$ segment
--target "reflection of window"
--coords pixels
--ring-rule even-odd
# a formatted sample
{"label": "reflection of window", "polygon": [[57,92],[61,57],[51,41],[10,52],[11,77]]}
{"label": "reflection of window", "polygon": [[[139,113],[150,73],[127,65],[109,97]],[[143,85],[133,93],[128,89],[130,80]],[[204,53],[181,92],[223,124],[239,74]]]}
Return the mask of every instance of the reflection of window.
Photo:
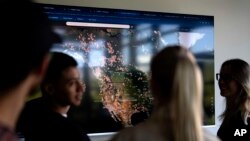
{"label": "reflection of window", "polygon": [[129,45],[130,41],[130,38],[129,38],[131,34],[129,31],[130,30],[122,30],[122,35],[121,44],[124,46]]}
{"label": "reflection of window", "polygon": [[90,67],[103,67],[105,65],[105,61],[104,54],[103,50],[97,50],[93,49],[89,54],[89,61],[88,63]]}
{"label": "reflection of window", "polygon": [[130,47],[126,46],[125,47],[124,46],[122,50],[123,60],[123,65],[129,65],[129,56],[130,58],[129,54],[130,56],[129,52],[129,48]]}
{"label": "reflection of window", "polygon": [[136,41],[144,41],[144,42],[151,38],[153,31],[151,29],[151,25],[149,24],[142,24],[138,26],[137,27],[135,35],[136,33]]}
{"label": "reflection of window", "polygon": [[136,60],[138,67],[142,69],[144,72],[148,72],[149,68],[149,63],[152,55],[152,51],[153,45],[150,43],[145,44],[144,42],[144,44],[136,48]]}
{"label": "reflection of window", "polygon": [[100,67],[104,66],[105,62],[104,53],[104,45],[105,47],[104,40],[102,39],[96,40],[94,39],[93,41],[89,43],[88,48],[89,46],[88,57],[89,58],[88,65],[91,67]]}

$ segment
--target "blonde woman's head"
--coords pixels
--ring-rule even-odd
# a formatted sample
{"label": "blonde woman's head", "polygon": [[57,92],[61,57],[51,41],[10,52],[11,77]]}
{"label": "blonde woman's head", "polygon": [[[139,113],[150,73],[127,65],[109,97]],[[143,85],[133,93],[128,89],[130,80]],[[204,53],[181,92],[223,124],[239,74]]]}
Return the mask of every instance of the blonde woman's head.
{"label": "blonde woman's head", "polygon": [[174,135],[174,140],[184,140],[188,141],[191,140],[195,141],[198,140],[202,140],[202,134],[201,130],[202,122],[202,76],[200,70],[192,53],[185,48],[180,46],[168,46],[160,51],[157,55],[153,57],[151,64],[151,86],[153,95],[155,99],[155,110],[160,109],[166,109],[168,115],[162,115],[162,117],[166,116],[170,119],[172,123],[172,127]]}

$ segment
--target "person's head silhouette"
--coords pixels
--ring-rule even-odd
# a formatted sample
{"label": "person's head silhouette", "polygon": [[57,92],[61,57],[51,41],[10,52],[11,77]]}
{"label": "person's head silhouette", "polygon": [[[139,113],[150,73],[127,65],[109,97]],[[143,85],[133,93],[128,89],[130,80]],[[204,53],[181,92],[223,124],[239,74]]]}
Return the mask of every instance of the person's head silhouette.
{"label": "person's head silhouette", "polygon": [[21,0],[13,2],[14,1],[4,1],[3,6],[11,10],[7,10],[1,7],[0,14],[2,20],[1,25],[2,28],[1,33],[2,35],[0,39],[1,43],[0,60],[1,69],[0,70],[0,118],[0,140],[4,138],[8,140],[17,140],[13,131],[14,130],[17,119],[25,101],[25,99],[29,92],[40,84],[46,71],[50,59],[49,55],[49,51],[53,44],[61,41],[59,37],[54,33],[46,16],[36,4],[27,0]]}

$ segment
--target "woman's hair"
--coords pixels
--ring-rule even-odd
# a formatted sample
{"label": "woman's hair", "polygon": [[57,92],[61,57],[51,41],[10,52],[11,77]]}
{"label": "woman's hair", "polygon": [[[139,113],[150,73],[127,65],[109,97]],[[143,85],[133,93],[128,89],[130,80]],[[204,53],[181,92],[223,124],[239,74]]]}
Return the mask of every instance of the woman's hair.
{"label": "woman's hair", "polygon": [[154,116],[159,122],[163,122],[161,125],[163,126],[167,124],[171,126],[165,127],[165,131],[168,130],[172,132],[169,138],[176,141],[203,141],[202,122],[202,89],[203,89],[201,72],[199,68],[193,55],[186,48],[179,46],[168,46],[160,51],[157,55],[153,57],[151,64],[151,82],[152,92],[155,99]]}
{"label": "woman's hair", "polygon": [[241,92],[237,95],[235,95],[234,99],[230,101],[227,98],[226,101],[227,102],[225,110],[221,116],[223,118],[226,120],[230,120],[236,113],[240,111],[241,112],[241,116],[245,124],[247,125],[247,119],[250,112],[250,67],[248,63],[240,59],[231,59],[226,61],[222,64],[221,69],[223,68],[227,68],[230,73],[230,74],[234,80],[238,83],[241,88]]}

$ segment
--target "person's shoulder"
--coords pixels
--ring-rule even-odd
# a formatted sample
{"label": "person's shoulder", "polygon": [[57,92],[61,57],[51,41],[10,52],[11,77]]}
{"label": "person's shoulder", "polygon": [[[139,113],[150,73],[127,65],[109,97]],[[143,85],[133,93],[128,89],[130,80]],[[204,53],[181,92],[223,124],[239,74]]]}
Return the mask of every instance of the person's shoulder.
{"label": "person's shoulder", "polygon": [[66,118],[62,116],[57,115],[53,115],[55,116],[55,118],[52,124],[54,132],[53,136],[61,141],[67,141],[71,140],[78,141],[90,141],[89,137],[87,135],[82,129],[79,125],[76,124],[73,120]]}
{"label": "person's shoulder", "polygon": [[220,139],[215,135],[214,135],[206,130],[203,130],[204,132],[203,131],[204,135],[204,141],[220,141]]}
{"label": "person's shoulder", "polygon": [[132,138],[135,138],[133,134],[137,134],[135,132],[135,127],[128,127],[126,128],[116,132],[113,136],[110,141],[125,141],[127,140],[131,141],[135,140]]}
{"label": "person's shoulder", "polygon": [[41,97],[37,98],[27,101],[25,105],[27,107],[37,106],[41,105],[44,101],[45,100]]}
{"label": "person's shoulder", "polygon": [[18,139],[17,140],[17,135],[11,130],[6,126],[0,123],[0,141],[4,140],[8,141],[6,140],[11,141],[17,141]]}
{"label": "person's shoulder", "polygon": [[162,135],[161,134],[158,124],[152,123],[154,122],[146,121],[144,122],[138,124],[138,125],[131,127],[127,127],[122,130],[117,132],[112,138],[111,141],[127,141],[125,140],[134,141],[142,141],[146,140],[149,141],[153,141],[157,139],[159,141],[160,141],[164,140]]}
{"label": "person's shoulder", "polygon": [[25,103],[24,109],[23,110],[27,112],[37,112],[35,111],[40,112],[44,109],[45,109],[44,99],[40,97],[40,98],[33,99]]}
{"label": "person's shoulder", "polygon": [[52,126],[58,130],[59,131],[66,132],[70,134],[70,133],[74,134],[78,134],[82,132],[82,131],[81,127],[72,120],[63,116],[59,114],[54,112],[55,113],[51,113],[48,115],[49,119],[48,121],[50,124],[50,126]]}

